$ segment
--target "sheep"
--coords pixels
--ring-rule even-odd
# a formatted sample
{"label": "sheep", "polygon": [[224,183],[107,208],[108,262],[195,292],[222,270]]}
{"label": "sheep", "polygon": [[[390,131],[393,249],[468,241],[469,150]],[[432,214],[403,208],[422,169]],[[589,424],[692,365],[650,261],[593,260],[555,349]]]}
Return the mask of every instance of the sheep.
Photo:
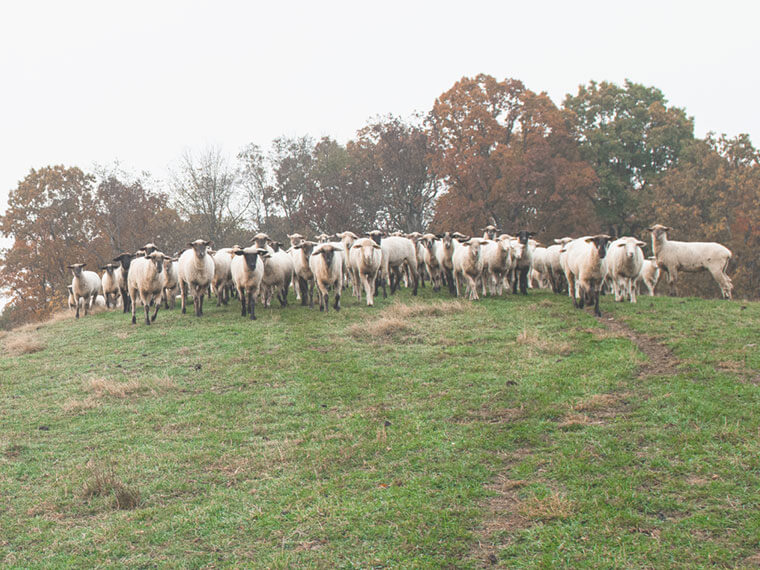
{"label": "sheep", "polygon": [[455,235],[449,232],[443,234],[438,236],[439,240],[435,244],[434,250],[435,256],[441,271],[442,278],[445,278],[451,295],[456,297],[456,289],[453,274],[453,265],[452,260],[455,247]]}
{"label": "sheep", "polygon": [[[394,294],[400,285],[401,274],[404,264],[407,265],[413,281],[413,295],[417,296],[418,282],[418,274],[417,255],[416,248],[413,242],[407,238],[396,236],[389,236],[381,241],[380,245],[382,249],[383,258],[382,265],[383,277],[387,278],[390,282],[391,294]],[[385,297],[385,284],[383,284],[384,292]]]}
{"label": "sheep", "polygon": [[300,295],[301,305],[308,305],[313,309],[313,299],[314,277],[309,265],[309,257],[317,243],[312,241],[302,241],[298,244],[293,246],[290,252],[294,268],[294,288],[297,284],[297,291],[300,291]]}
{"label": "sheep", "polygon": [[73,288],[72,285],[67,285],[68,295],[67,302],[69,310],[69,311],[73,311],[76,304],[76,300],[73,292]]}
{"label": "sheep", "polygon": [[593,236],[587,236],[573,240],[565,246],[566,256],[566,276],[574,307],[582,309],[587,299],[589,303],[594,305],[594,314],[598,317],[602,317],[599,308],[599,294],[605,271],[604,261],[610,236],[605,234],[600,234]]}
{"label": "sheep", "polygon": [[164,260],[163,283],[163,291],[162,293],[165,309],[169,310],[169,298],[171,298],[171,309],[174,309],[176,305],[176,290],[178,287],[178,258],[171,258],[167,256]]}
{"label": "sheep", "polygon": [[[374,289],[377,276],[382,264],[382,247],[369,238],[360,238],[355,241],[349,251],[349,258],[353,279],[357,283],[364,287],[367,306],[374,306]],[[361,299],[361,289],[357,288],[356,296],[360,302]]]}
{"label": "sheep", "polygon": [[607,253],[605,263],[607,277],[611,282],[616,301],[623,301],[627,294],[632,303],[636,303],[636,291],[633,283],[642,270],[644,256],[641,248],[647,244],[633,237],[621,237],[610,244]]}
{"label": "sheep", "polygon": [[320,311],[329,312],[329,287],[333,287],[335,291],[335,302],[334,307],[336,311],[340,311],[340,300],[343,284],[343,270],[341,250],[332,244],[326,243],[319,245],[313,250],[309,259],[309,264],[315,279],[319,294],[320,307]]}
{"label": "sheep", "polygon": [[230,265],[232,280],[238,292],[242,308],[241,315],[245,318],[247,311],[251,320],[256,320],[255,311],[255,299],[260,293],[261,284],[264,274],[264,261],[271,255],[269,251],[255,246],[251,246],[245,249],[237,248],[232,251],[234,256]]}
{"label": "sheep", "polygon": [[641,270],[635,279],[634,286],[636,289],[637,296],[639,293],[640,284],[643,282],[648,289],[650,296],[654,296],[654,293],[660,273],[659,267],[657,265],[656,258],[652,256],[643,261]]}
{"label": "sheep", "polygon": [[97,273],[90,271],[83,271],[84,263],[78,263],[67,266],[72,270],[73,275],[72,286],[76,308],[75,318],[78,319],[80,315],[80,300],[84,301],[84,307],[85,317],[88,313],[88,310],[101,290],[101,280]]}
{"label": "sheep", "polygon": [[305,241],[305,236],[302,235],[298,233],[293,233],[295,234],[287,234],[287,237],[290,239],[291,243],[291,247],[294,247]]}
{"label": "sheep", "polygon": [[229,289],[232,285],[230,266],[232,260],[233,250],[230,248],[222,248],[212,254],[212,258],[215,266],[214,272],[214,276],[211,283],[213,290],[217,297],[217,307],[221,306],[222,302],[226,306],[228,303],[230,294]]}
{"label": "sheep", "polygon": [[119,280],[121,269],[119,265],[112,263],[110,263],[100,268],[105,271],[104,272],[101,279],[106,308],[110,308],[112,303],[115,308],[120,294]]}
{"label": "sheep", "polygon": [[180,255],[178,263],[178,281],[180,289],[182,314],[186,314],[186,300],[188,292],[193,296],[194,308],[196,317],[202,317],[203,298],[214,276],[215,266],[211,256],[207,255],[206,249],[210,242],[198,239],[188,244],[189,248]]}
{"label": "sheep", "polygon": [[320,244],[324,243],[328,243],[331,237],[330,235],[323,233],[316,236],[315,237],[316,242]]}
{"label": "sheep", "polygon": [[549,271],[549,279],[554,293],[559,293],[564,285],[564,270],[561,263],[562,247],[574,239],[569,237],[562,237],[564,238],[554,239],[554,244],[546,248],[546,265]]}
{"label": "sheep", "polygon": [[353,271],[352,273],[349,255],[350,249],[353,244],[360,237],[350,231],[345,231],[336,234],[336,237],[340,239],[340,243],[336,243],[332,244],[341,248],[341,255],[343,259],[344,279],[347,277],[351,282],[353,294],[356,295],[359,289],[360,285],[359,283],[354,281]]}
{"label": "sheep", "polygon": [[496,240],[497,234],[501,233],[499,229],[494,225],[490,224],[480,230],[484,232],[483,239]]}
{"label": "sheep", "polygon": [[264,275],[262,280],[261,297],[265,307],[269,307],[271,303],[271,298],[275,292],[282,307],[287,306],[287,295],[294,272],[294,265],[291,256],[282,249],[280,242],[271,242],[271,246],[267,250],[271,255],[265,259],[264,266]]}
{"label": "sheep", "polygon": [[721,290],[723,298],[731,299],[733,286],[732,281],[726,272],[732,253],[727,247],[715,242],[685,242],[668,240],[667,233],[673,229],[660,224],[656,224],[647,229],[652,233],[652,246],[659,268],[666,272],[671,296],[677,295],[677,283],[678,271],[692,272],[704,270],[709,271]]}
{"label": "sheep", "polygon": [[513,281],[513,294],[517,294],[519,284],[520,291],[523,295],[527,295],[528,279],[528,274],[531,268],[533,250],[534,252],[537,242],[529,243],[529,239],[536,234],[535,232],[524,230],[520,230],[516,235],[515,240],[520,242],[523,246],[522,251],[515,256],[516,261],[515,268],[513,272],[514,276]]}
{"label": "sheep", "polygon": [[128,287],[127,283],[130,264],[134,254],[126,253],[122,253],[112,260],[120,265],[118,271],[114,274],[119,287],[122,300],[122,308],[124,313],[128,312],[131,307],[131,301],[128,294]]}
{"label": "sheep", "polygon": [[[253,238],[254,245],[261,249],[266,249],[271,240],[269,236],[265,233],[259,232]],[[273,252],[268,249],[268,251]]]}
{"label": "sheep", "polygon": [[513,248],[510,242],[510,236],[506,235],[503,239],[495,240],[483,240],[481,248],[482,268],[482,290],[484,297],[486,294],[486,285],[491,295],[501,295],[503,292],[503,283],[505,278],[512,266],[513,258]]}
{"label": "sheep", "polygon": [[441,267],[435,254],[437,235],[430,233],[426,233],[421,236],[418,243],[420,255],[417,257],[422,259],[422,263],[429,276],[434,292],[440,291],[442,283]]}
{"label": "sheep", "polygon": [[461,280],[466,279],[468,283],[467,287],[469,291],[469,300],[479,300],[477,291],[478,285],[478,281],[481,277],[483,270],[483,264],[481,254],[481,245],[486,241],[481,238],[473,238],[465,240],[462,237],[455,247],[452,259],[453,269],[453,278],[455,283],[456,295],[460,297],[461,287]]}
{"label": "sheep", "polygon": [[532,253],[532,263],[531,270],[529,274],[529,287],[535,282],[538,288],[545,288],[551,285],[552,276],[551,275],[551,268],[548,248],[542,246],[536,242],[536,246]]}
{"label": "sheep", "polygon": [[[144,308],[146,325],[150,325],[156,318],[160,307],[164,281],[162,273],[163,271],[165,255],[157,250],[134,259],[131,264],[128,279],[128,287],[130,296],[132,300],[132,325],[136,324],[136,300],[140,299]],[[155,303],[155,311],[151,318],[149,314],[149,307]]]}

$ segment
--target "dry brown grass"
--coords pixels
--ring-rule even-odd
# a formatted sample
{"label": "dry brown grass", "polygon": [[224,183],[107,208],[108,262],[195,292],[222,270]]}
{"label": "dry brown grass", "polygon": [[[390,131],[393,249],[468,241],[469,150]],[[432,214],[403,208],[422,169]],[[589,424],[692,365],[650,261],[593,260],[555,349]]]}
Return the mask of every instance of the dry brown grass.
{"label": "dry brown grass", "polygon": [[72,398],[63,403],[62,410],[68,413],[79,413],[100,407],[106,398],[123,399],[129,396],[144,394],[154,395],[175,388],[176,384],[169,378],[165,376],[122,381],[101,377],[91,378],[85,381],[84,386],[85,391],[90,393],[83,399]]}
{"label": "dry brown grass", "polygon": [[14,331],[5,335],[3,344],[6,352],[12,356],[19,356],[38,352],[44,349],[45,345],[38,336],[37,334],[30,332],[18,332]]}
{"label": "dry brown grass", "polygon": [[563,340],[559,340],[549,337],[543,336],[533,329],[529,329],[525,325],[522,331],[517,335],[516,340],[517,344],[527,347],[529,351],[534,349],[543,353],[555,354],[562,356],[567,356],[573,352],[573,344],[569,341]]}
{"label": "dry brown grass", "polygon": [[557,492],[554,492],[542,498],[534,497],[521,501],[518,508],[519,513],[526,518],[530,520],[551,521],[549,520],[565,519],[573,515],[574,507],[572,502]]}
{"label": "dry brown grass", "polygon": [[82,495],[83,499],[88,500],[94,497],[111,497],[111,506],[116,509],[123,510],[133,509],[140,505],[142,501],[140,491],[125,484],[117,477],[114,466],[110,463],[103,464],[90,460],[87,465],[89,476],[83,485]]}
{"label": "dry brown grass", "polygon": [[458,300],[451,301],[439,301],[431,303],[415,303],[405,304],[398,301],[387,307],[375,317],[367,318],[364,322],[355,324],[348,328],[349,334],[357,340],[370,340],[378,342],[399,342],[410,341],[417,337],[417,332],[413,325],[418,319],[437,317],[456,313],[471,309],[471,304]]}

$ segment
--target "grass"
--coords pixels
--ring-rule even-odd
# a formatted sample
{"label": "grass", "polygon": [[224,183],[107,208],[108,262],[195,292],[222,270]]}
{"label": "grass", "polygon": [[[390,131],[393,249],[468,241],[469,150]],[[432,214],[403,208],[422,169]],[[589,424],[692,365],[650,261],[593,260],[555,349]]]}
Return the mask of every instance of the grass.
{"label": "grass", "polygon": [[[154,326],[132,325],[122,313],[107,312],[25,329],[36,351],[10,351],[6,334],[0,367],[0,563],[10,567],[134,566],[189,567],[223,566],[266,567],[682,567],[751,565],[760,551],[760,442],[760,350],[760,303],[643,297],[636,306],[602,301],[603,320],[573,309],[567,297],[542,293],[467,303],[425,290],[415,299],[405,291],[368,309],[345,296],[343,310],[324,314],[298,306],[259,311],[255,323],[240,317],[236,300],[222,309],[209,304],[202,319],[162,309]],[[668,348],[650,358],[608,318],[636,337]]]}

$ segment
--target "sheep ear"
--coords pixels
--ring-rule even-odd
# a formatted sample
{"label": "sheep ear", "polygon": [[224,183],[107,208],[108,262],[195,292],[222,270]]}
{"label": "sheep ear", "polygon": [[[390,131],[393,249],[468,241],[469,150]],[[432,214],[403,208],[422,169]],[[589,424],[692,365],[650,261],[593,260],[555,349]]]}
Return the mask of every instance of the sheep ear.
{"label": "sheep ear", "polygon": [[334,247],[333,250],[333,251],[337,251],[342,252],[344,251],[343,248],[338,247]]}
{"label": "sheep ear", "polygon": [[231,253],[231,254],[239,256],[240,255],[244,255],[245,252],[241,249],[237,249],[239,250],[233,250]]}
{"label": "sheep ear", "polygon": [[645,242],[641,241],[636,241],[638,242],[635,242],[637,246],[641,247],[645,247],[647,244]]}
{"label": "sheep ear", "polygon": [[619,243],[615,245],[618,247],[625,247],[626,244],[624,243]]}
{"label": "sheep ear", "polygon": [[588,237],[584,239],[585,242],[590,243],[594,241],[594,237]]}
{"label": "sheep ear", "polygon": [[381,249],[383,248],[381,246],[374,242],[372,244],[373,248],[382,250]]}
{"label": "sheep ear", "polygon": [[654,227],[647,227],[646,230],[647,231],[651,232],[654,231],[653,228]]}

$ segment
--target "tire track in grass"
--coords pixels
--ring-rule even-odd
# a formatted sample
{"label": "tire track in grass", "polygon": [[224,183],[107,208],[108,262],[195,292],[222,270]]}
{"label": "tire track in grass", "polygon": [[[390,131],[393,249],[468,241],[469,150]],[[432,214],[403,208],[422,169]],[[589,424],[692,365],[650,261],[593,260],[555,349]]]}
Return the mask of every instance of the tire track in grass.
{"label": "tire track in grass", "polygon": [[[518,490],[532,481],[512,478],[512,469],[534,453],[531,449],[527,448],[503,454],[505,465],[487,488],[492,494],[483,505],[486,515],[476,533],[476,542],[470,552],[470,559],[486,568],[499,564],[499,553],[507,544],[497,538],[499,534],[513,535],[537,522],[524,507],[524,502]],[[605,335],[626,338],[647,357],[647,361],[638,367],[637,378],[642,379],[652,376],[677,374],[681,361],[670,349],[650,336],[636,332],[623,322],[612,317],[597,319],[607,329],[598,334],[594,328],[591,332],[599,336]],[[560,429],[570,428],[577,424],[605,424],[630,412],[633,394],[629,392],[612,392],[594,395],[575,404],[568,415],[559,423]],[[519,421],[519,415],[505,419],[494,410],[496,421]]]}

